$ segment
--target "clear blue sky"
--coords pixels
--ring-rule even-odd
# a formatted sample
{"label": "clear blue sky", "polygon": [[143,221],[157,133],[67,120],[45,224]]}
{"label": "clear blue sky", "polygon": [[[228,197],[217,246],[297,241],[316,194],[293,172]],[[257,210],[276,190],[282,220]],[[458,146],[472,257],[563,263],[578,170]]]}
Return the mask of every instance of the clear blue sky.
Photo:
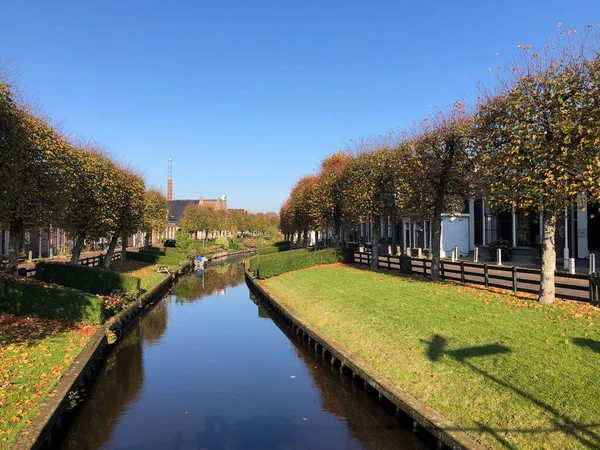
{"label": "clear blue sky", "polygon": [[174,198],[213,198],[227,193],[230,207],[258,211],[278,211],[298,177],[315,171],[322,158],[348,145],[349,140],[391,130],[429,115],[428,105],[446,105],[458,99],[474,101],[477,80],[487,80],[487,68],[512,59],[518,44],[540,44],[556,35],[558,21],[568,28],[583,29],[588,23],[600,24],[599,0],[491,1],[299,1],[170,1],[132,0],[87,2],[83,1],[5,1],[0,11],[0,59],[9,61],[19,85],[55,119],[79,135],[93,138],[144,173],[148,183],[166,189],[167,159],[173,158]]}

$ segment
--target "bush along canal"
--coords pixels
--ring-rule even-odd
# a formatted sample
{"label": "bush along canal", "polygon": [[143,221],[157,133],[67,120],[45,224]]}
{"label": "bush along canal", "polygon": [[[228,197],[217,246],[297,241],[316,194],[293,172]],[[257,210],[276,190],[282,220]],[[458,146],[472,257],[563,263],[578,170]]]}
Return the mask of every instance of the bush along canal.
{"label": "bush along canal", "polygon": [[321,449],[391,449],[404,448],[419,450],[435,447],[435,442],[425,433],[413,434],[410,423],[396,420],[393,408],[387,409],[371,394],[346,377],[304,341],[296,337],[276,315],[273,320],[269,312],[249,290],[244,281],[244,265],[236,263],[209,266],[204,272],[183,276],[171,292],[135,323],[115,346],[85,400],[78,405],[71,421],[64,424],[62,435],[53,442],[53,447],[63,449],[91,449],[108,448],[131,449]]}

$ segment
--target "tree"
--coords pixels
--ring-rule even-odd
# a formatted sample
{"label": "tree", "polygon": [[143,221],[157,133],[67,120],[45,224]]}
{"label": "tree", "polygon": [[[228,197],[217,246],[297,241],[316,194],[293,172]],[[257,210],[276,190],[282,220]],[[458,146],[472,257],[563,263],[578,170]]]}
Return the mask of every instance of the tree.
{"label": "tree", "polygon": [[301,178],[292,189],[290,196],[289,204],[292,221],[292,229],[298,233],[298,243],[302,235],[303,245],[307,247],[308,241],[308,234],[309,230],[313,229],[315,224],[313,219],[314,215],[313,211],[314,189],[316,178],[314,175],[308,175]]}
{"label": "tree", "polygon": [[541,211],[543,219],[542,261],[539,303],[553,303],[555,296],[554,276],[556,260],[555,237],[557,217],[573,204],[579,195],[587,195],[592,201],[600,199],[600,133],[598,108],[599,78],[599,62],[595,45],[588,49],[585,39],[577,42],[569,31],[559,39],[559,44],[550,44],[540,53],[534,52],[531,47],[519,46],[523,49],[522,65],[500,70],[496,92],[483,92],[477,108],[476,123],[477,135],[476,148],[487,202],[498,210],[511,208],[532,213]]}
{"label": "tree", "polygon": [[66,140],[50,125],[49,121],[36,116],[29,110],[15,101],[11,86],[0,81],[0,147],[3,157],[2,177],[0,177],[0,223],[6,224],[10,231],[9,254],[9,271],[16,274],[18,269],[18,256],[23,247],[25,226],[42,227],[56,221],[58,214],[67,202],[67,187],[70,175],[70,164],[71,150]]}
{"label": "tree", "polygon": [[404,209],[408,197],[409,181],[409,175],[407,167],[408,148],[404,143],[393,149],[386,148],[370,150],[365,148],[362,153],[348,163],[344,171],[343,208],[343,217],[354,223],[372,221],[373,227],[373,235],[371,265],[372,269],[377,269],[378,265],[379,248],[381,237],[381,226],[382,218],[388,216],[395,217],[398,210]]}
{"label": "tree", "polygon": [[150,188],[145,191],[144,198],[144,214],[142,227],[142,231],[146,233],[145,243],[145,247],[149,249],[150,243],[150,237],[153,231],[165,230],[168,223],[168,201],[161,191],[156,188]]}
{"label": "tree", "polygon": [[145,208],[145,187],[144,180],[133,172],[130,168],[121,167],[113,174],[116,179],[116,194],[112,201],[116,203],[112,207],[115,216],[112,229],[110,231],[111,238],[109,248],[106,255],[104,264],[107,269],[110,265],[117,242],[120,236],[122,243],[122,260],[126,260],[126,254],[127,240],[129,236],[139,231],[143,228],[143,224]]}
{"label": "tree", "polygon": [[115,200],[120,194],[120,186],[117,168],[108,157],[103,155],[100,149],[88,145],[88,150],[73,147],[72,156],[68,163],[71,171],[69,190],[69,202],[62,208],[58,225],[76,242],[72,252],[71,263],[77,264],[86,239],[98,239],[107,235],[116,228]]}
{"label": "tree", "polygon": [[441,243],[441,225],[443,213],[457,213],[461,211],[466,200],[472,196],[473,190],[474,165],[472,159],[472,120],[461,102],[456,102],[447,113],[437,109],[433,118],[424,120],[420,128],[415,130],[411,139],[412,153],[410,161],[410,175],[413,180],[410,190],[410,199],[408,207],[413,216],[432,220],[432,251],[431,280],[439,279]]}
{"label": "tree", "polygon": [[314,210],[313,208],[314,219],[318,227],[325,229],[331,226],[334,230],[334,245],[339,248],[341,244],[340,236],[343,219],[343,207],[345,198],[343,186],[344,182],[344,171],[352,159],[352,155],[347,152],[340,151],[322,160],[315,187]]}

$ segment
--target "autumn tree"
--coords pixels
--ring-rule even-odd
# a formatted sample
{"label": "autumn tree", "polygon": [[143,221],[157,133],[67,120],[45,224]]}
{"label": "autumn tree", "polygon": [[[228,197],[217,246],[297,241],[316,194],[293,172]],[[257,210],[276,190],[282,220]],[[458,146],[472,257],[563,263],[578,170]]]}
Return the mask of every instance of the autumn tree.
{"label": "autumn tree", "polygon": [[372,220],[373,228],[371,267],[375,270],[378,266],[379,247],[381,238],[381,224],[384,217],[395,217],[398,211],[404,209],[408,198],[409,176],[406,163],[410,148],[404,144],[400,144],[394,149],[385,148],[377,149],[366,149],[356,157],[349,161],[344,171],[343,206],[343,217],[350,222],[359,223],[366,223]]}
{"label": "autumn tree", "polygon": [[57,221],[57,215],[68,201],[67,188],[70,176],[70,168],[69,161],[71,152],[68,143],[50,124],[48,120],[35,115],[27,108],[16,101],[10,85],[0,81],[0,149],[2,153],[2,177],[0,177],[0,223],[6,224],[10,230],[9,249],[9,271],[16,274],[18,269],[18,256],[23,247],[25,226],[41,227]]}
{"label": "autumn tree", "polygon": [[413,217],[432,220],[432,250],[431,279],[438,280],[440,271],[441,233],[442,213],[460,213],[466,200],[472,196],[473,190],[474,165],[472,159],[472,120],[470,114],[466,111],[462,102],[456,102],[447,113],[438,109],[433,117],[424,120],[420,127],[414,130],[410,140],[412,149],[410,161],[410,176],[414,180],[410,188],[410,200],[407,207]]}
{"label": "autumn tree", "polygon": [[343,206],[346,199],[344,191],[344,172],[349,163],[352,159],[352,155],[347,152],[340,151],[322,160],[320,169],[318,173],[314,191],[313,210],[313,217],[318,227],[324,229],[332,227],[334,231],[334,245],[340,248],[341,241],[340,236],[343,219]]}
{"label": "autumn tree", "polygon": [[279,229],[284,235],[287,240],[291,240],[294,232],[293,225],[293,221],[290,204],[290,198],[288,198],[281,207],[279,216],[280,218]]}
{"label": "autumn tree", "polygon": [[302,237],[303,246],[308,246],[308,232],[315,227],[313,210],[314,192],[314,188],[317,178],[313,175],[308,175],[301,178],[294,186],[290,194],[289,205],[292,222],[292,227],[293,231],[298,233],[298,243]]}
{"label": "autumn tree", "polygon": [[116,227],[115,220],[114,200],[119,196],[119,179],[115,174],[118,170],[112,161],[97,147],[87,146],[87,149],[72,147],[72,157],[68,162],[71,172],[69,190],[69,201],[60,212],[60,219],[58,225],[76,242],[72,251],[71,263],[77,264],[86,239],[91,239],[95,240],[106,236]]}
{"label": "autumn tree", "polygon": [[564,32],[556,42],[537,52],[530,47],[522,46],[523,54],[517,65],[500,69],[495,90],[482,90],[476,116],[477,134],[476,146],[487,202],[497,210],[513,208],[529,212],[542,212],[543,222],[541,282],[539,296],[540,303],[553,303],[555,296],[554,276],[556,261],[555,237],[557,217],[564,215],[565,210],[584,195],[592,201],[600,199],[600,133],[598,108],[599,92],[599,63],[596,40],[576,39],[572,31]]}
{"label": "autumn tree", "polygon": [[116,179],[116,186],[115,195],[113,199],[114,204],[112,208],[115,216],[110,233],[111,238],[109,248],[106,255],[104,264],[107,269],[110,265],[112,256],[119,238],[121,238],[122,244],[122,259],[126,260],[126,250],[128,237],[142,229],[145,209],[145,184],[143,178],[136,174],[131,168],[125,167],[121,167],[112,174]]}
{"label": "autumn tree", "polygon": [[149,249],[150,243],[150,237],[154,231],[161,231],[166,229],[168,222],[168,202],[166,198],[159,189],[151,187],[146,190],[144,196],[144,213],[142,227],[142,231],[146,233],[145,243],[145,247]]}

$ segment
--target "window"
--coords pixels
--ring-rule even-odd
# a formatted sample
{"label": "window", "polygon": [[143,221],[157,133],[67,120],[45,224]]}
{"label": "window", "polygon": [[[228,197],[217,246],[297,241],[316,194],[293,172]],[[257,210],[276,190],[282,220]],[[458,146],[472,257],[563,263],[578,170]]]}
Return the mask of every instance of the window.
{"label": "window", "polygon": [[497,219],[495,215],[486,204],[484,208],[485,230],[485,244],[488,245],[493,242],[497,239]]}
{"label": "window", "polygon": [[427,220],[425,221],[424,222],[424,249],[430,249],[431,235],[431,221]]}
{"label": "window", "polygon": [[532,230],[535,228],[533,222],[531,214],[517,213],[519,214],[515,214],[516,228],[516,246],[532,246]]}
{"label": "window", "polygon": [[413,244],[413,248],[418,248],[420,244],[421,240],[421,237],[422,229],[418,223],[414,223],[413,226],[414,237]]}

